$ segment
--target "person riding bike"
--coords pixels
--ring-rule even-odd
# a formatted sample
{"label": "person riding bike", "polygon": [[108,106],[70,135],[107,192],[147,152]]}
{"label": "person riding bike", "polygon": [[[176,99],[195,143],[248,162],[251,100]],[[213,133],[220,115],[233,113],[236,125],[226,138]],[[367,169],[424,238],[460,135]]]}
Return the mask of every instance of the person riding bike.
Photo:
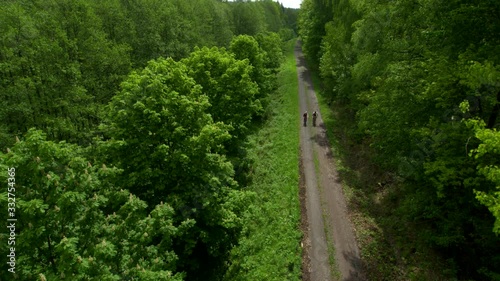
{"label": "person riding bike", "polygon": [[316,122],[317,116],[318,115],[316,111],[314,111],[312,115],[313,119],[313,126],[316,126]]}

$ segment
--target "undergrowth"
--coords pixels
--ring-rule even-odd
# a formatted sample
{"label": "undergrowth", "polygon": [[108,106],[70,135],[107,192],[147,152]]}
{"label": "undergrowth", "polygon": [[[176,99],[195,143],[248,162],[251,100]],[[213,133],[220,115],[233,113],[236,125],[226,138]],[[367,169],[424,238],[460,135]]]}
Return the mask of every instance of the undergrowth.
{"label": "undergrowth", "polygon": [[248,189],[256,194],[252,203],[248,208],[244,216],[245,226],[239,244],[234,247],[231,253],[229,268],[224,279],[229,281],[248,280],[301,280],[301,260],[302,250],[300,244],[302,236],[300,229],[299,176],[298,166],[299,160],[299,136],[298,87],[296,65],[293,50],[295,39],[287,43],[286,57],[278,77],[278,89],[271,99],[270,106],[269,119],[263,128],[249,138],[249,156],[254,159],[253,181]]}

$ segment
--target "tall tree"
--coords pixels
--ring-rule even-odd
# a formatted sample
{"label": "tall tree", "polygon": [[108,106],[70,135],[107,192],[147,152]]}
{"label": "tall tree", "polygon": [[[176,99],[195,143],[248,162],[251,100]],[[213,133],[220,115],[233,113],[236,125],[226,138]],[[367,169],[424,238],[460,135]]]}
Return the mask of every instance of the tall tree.
{"label": "tall tree", "polygon": [[121,185],[145,200],[151,207],[166,202],[178,211],[174,219],[175,224],[192,218],[196,223],[190,232],[174,241],[176,252],[180,256],[179,265],[181,269],[187,271],[190,278],[201,276],[203,271],[208,270],[203,261],[208,256],[212,261],[209,265],[214,269],[224,266],[222,262],[236,239],[241,226],[238,214],[243,206],[245,192],[239,191],[233,178],[234,172],[231,164],[222,153],[224,142],[229,139],[228,126],[220,122],[214,123],[207,111],[210,105],[208,97],[202,93],[202,89],[188,74],[188,69],[184,64],[168,59],[161,59],[147,63],[147,67],[141,71],[132,73],[126,81],[122,83],[122,90],[113,99],[108,107],[108,115],[102,128],[112,138],[102,143],[102,149],[108,160],[124,170],[120,180]]}
{"label": "tall tree", "polygon": [[257,84],[251,79],[252,67],[247,60],[237,60],[232,53],[228,52],[224,49],[213,48],[209,49],[205,47],[201,49],[196,49],[188,58],[181,60],[188,68],[188,75],[194,79],[197,84],[201,85],[203,94],[208,97],[209,105],[207,112],[211,115],[215,122],[220,122],[231,126],[230,133],[234,139],[241,141],[243,136],[248,132],[248,128],[253,117],[262,112],[262,106],[257,98],[258,90]]}
{"label": "tall tree", "polygon": [[[182,280],[185,274],[176,272],[177,257],[173,250],[173,239],[189,230],[195,223],[191,220],[185,220],[177,226],[173,224],[174,210],[166,204],[160,204],[148,209],[146,203],[136,196],[114,184],[120,171],[113,167],[108,167],[102,163],[90,163],[85,157],[83,151],[80,147],[62,142],[58,143],[46,140],[46,135],[40,131],[30,130],[24,139],[16,143],[7,154],[0,153],[0,167],[4,170],[11,169],[16,182],[8,192],[2,192],[0,198],[3,203],[13,202],[7,198],[15,199],[16,236],[15,243],[7,249],[7,244],[1,245],[1,253],[5,256],[10,247],[15,248],[16,266],[14,274],[3,269],[0,275],[3,280],[12,280],[13,276],[22,280],[47,280],[58,279],[86,280],[90,279],[109,280],[118,280],[136,278],[143,280]],[[8,173],[1,173],[0,178],[6,183]],[[7,234],[1,233],[2,238],[6,238]]]}

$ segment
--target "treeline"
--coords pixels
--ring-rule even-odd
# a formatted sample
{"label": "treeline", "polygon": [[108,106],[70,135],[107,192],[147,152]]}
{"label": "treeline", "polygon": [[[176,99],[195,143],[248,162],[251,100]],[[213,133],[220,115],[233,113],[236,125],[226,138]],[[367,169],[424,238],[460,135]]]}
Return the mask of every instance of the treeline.
{"label": "treeline", "polygon": [[[15,264],[3,264],[0,280],[220,280],[229,264],[228,256],[233,245],[237,244],[242,228],[242,217],[254,194],[243,189],[251,179],[252,162],[246,156],[245,139],[265,117],[269,96],[275,89],[275,76],[283,57],[282,41],[293,36],[293,24],[287,25],[284,7],[271,1],[225,3],[209,0],[187,1],[6,1],[0,9],[1,49],[1,126],[0,179],[7,188],[0,193],[1,206],[12,208],[10,214],[3,212],[2,218],[15,217],[15,243],[7,243],[10,233],[2,232],[1,256],[14,255]],[[242,19],[255,16],[254,22],[240,23],[235,19]],[[252,30],[241,29],[255,24]]]}
{"label": "treeline", "polygon": [[400,189],[396,213],[402,220],[418,226],[418,235],[426,244],[440,253],[450,266],[446,274],[451,278],[482,280],[500,280],[500,253],[500,136],[499,129],[500,97],[500,2],[492,0],[478,1],[461,0],[449,1],[414,1],[304,0],[299,16],[299,27],[304,51],[312,64],[321,73],[323,89],[329,100],[351,120],[349,130],[352,141],[370,146],[374,161],[391,176],[387,187]]}
{"label": "treeline", "polygon": [[197,46],[209,46],[228,47],[233,36],[242,34],[253,35],[264,32],[275,32],[287,39],[293,37],[293,13],[272,1],[223,3],[215,0],[182,1],[178,0],[163,1],[153,0],[127,1],[117,0],[105,1],[59,1],[35,0],[31,1],[4,1],[0,10],[0,78],[0,148],[12,144],[13,135],[21,135],[32,127],[44,130],[50,139],[69,141],[82,144],[89,143],[98,124],[102,108],[118,90],[119,84],[131,70],[144,67],[149,60],[161,57],[184,58]]}

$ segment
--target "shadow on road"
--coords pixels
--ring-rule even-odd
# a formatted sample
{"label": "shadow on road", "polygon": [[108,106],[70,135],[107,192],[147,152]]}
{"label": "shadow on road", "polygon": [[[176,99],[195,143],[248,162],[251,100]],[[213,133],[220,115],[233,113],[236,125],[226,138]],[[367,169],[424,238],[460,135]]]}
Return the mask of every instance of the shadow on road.
{"label": "shadow on road", "polygon": [[360,272],[362,272],[362,262],[360,258],[353,255],[344,251],[343,253],[342,253],[345,259],[346,260],[351,263],[352,267],[356,269],[355,271],[350,271],[348,276],[344,276],[341,281],[358,281],[365,280],[365,279]]}
{"label": "shadow on road", "polygon": [[[318,133],[315,133],[310,139],[315,142],[321,147],[328,150],[327,151],[325,154],[325,156],[329,159],[333,159],[333,154],[331,150],[332,149],[327,149],[331,147],[327,137],[326,134],[327,133],[322,134]],[[325,130],[326,132],[326,128],[324,124],[324,123],[320,123],[319,127],[318,125],[319,130]]]}
{"label": "shadow on road", "polygon": [[[305,84],[307,91],[312,90],[313,90],[312,80],[309,74],[309,71],[305,57],[301,54],[301,43],[299,40],[295,47],[295,53],[297,58],[297,69],[302,68],[300,67],[304,68],[304,71],[299,74],[299,76],[303,81]],[[299,54],[301,55],[296,55]]]}

